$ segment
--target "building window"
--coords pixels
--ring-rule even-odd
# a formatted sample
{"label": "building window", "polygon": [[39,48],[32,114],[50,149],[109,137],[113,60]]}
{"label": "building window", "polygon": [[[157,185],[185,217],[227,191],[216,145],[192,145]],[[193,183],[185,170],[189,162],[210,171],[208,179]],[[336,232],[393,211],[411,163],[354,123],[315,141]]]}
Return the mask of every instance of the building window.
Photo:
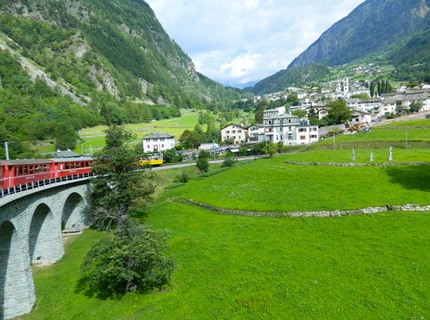
{"label": "building window", "polygon": [[300,136],[300,140],[305,140],[306,138],[306,136]]}
{"label": "building window", "polygon": [[150,149],[150,145],[147,145],[147,149]]}
{"label": "building window", "polygon": [[226,131],[226,134],[230,134],[230,131]]}
{"label": "building window", "polygon": [[309,137],[314,138],[315,138],[316,140],[317,136],[318,135],[312,135]]}

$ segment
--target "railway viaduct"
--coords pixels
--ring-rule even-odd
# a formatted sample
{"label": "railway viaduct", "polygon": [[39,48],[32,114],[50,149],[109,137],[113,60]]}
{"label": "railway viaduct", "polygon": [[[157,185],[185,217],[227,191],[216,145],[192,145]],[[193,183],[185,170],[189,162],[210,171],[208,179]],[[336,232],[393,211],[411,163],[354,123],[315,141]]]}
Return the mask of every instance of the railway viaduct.
{"label": "railway viaduct", "polygon": [[11,319],[20,315],[30,312],[36,300],[35,292],[31,268],[31,264],[51,264],[61,259],[64,254],[62,231],[68,229],[81,230],[90,226],[91,220],[91,214],[89,197],[90,193],[90,185],[88,179],[80,179],[52,184],[6,196],[0,199],[0,319]]}

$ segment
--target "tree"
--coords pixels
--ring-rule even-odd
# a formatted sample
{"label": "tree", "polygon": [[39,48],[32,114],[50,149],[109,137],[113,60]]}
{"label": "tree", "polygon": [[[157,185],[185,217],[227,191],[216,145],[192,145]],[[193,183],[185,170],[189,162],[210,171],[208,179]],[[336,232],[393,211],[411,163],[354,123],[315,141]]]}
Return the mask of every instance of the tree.
{"label": "tree", "polygon": [[260,124],[264,123],[263,122],[263,116],[264,112],[269,105],[269,102],[265,99],[258,101],[257,107],[255,113],[255,123]]}
{"label": "tree", "polygon": [[304,110],[297,109],[299,110],[294,110],[292,113],[292,115],[296,116],[300,118],[304,118],[306,116],[307,112]]}
{"label": "tree", "polygon": [[203,172],[207,172],[209,169],[209,163],[207,158],[199,158],[196,163],[197,168],[201,171]]}
{"label": "tree", "polygon": [[293,92],[289,94],[286,101],[290,106],[295,106],[299,105],[299,103],[298,94],[295,92]]}
{"label": "tree", "polygon": [[352,116],[353,112],[347,105],[345,100],[340,99],[340,100],[331,101],[327,104],[328,112],[327,116],[326,116],[329,123],[330,124],[340,124],[350,120]]}
{"label": "tree", "polygon": [[194,131],[187,129],[182,133],[182,134],[179,139],[179,140],[183,146],[187,149],[191,149],[198,148],[200,145],[200,138],[199,134]]}
{"label": "tree", "polygon": [[84,257],[81,269],[83,276],[79,284],[79,289],[90,296],[95,295],[100,298],[117,297],[130,291],[145,292],[156,288],[160,289],[170,281],[174,266],[173,258],[164,254],[167,247],[166,243],[168,234],[166,230],[154,230],[147,226],[129,223],[128,227],[113,232],[102,238],[94,244]]}
{"label": "tree", "polygon": [[269,154],[271,158],[276,152],[277,148],[277,147],[275,143],[273,142],[269,142],[262,150],[264,154]]}
{"label": "tree", "polygon": [[318,115],[315,111],[315,109],[311,107],[308,112],[308,117],[310,125],[319,125],[320,123],[320,121]]}
{"label": "tree", "polygon": [[127,140],[133,135],[122,127],[112,125],[106,131],[106,145],[100,153],[96,156],[93,169],[98,175],[92,181],[92,199],[94,223],[98,228],[110,231],[107,236],[94,243],[89,251],[85,256],[81,268],[83,276],[78,287],[90,296],[94,294],[101,298],[122,295],[130,291],[144,292],[156,288],[160,289],[169,282],[174,267],[172,258],[164,255],[167,237],[166,231],[156,231],[146,226],[139,225],[137,221],[132,221],[130,217],[131,213],[142,209],[151,199],[151,195],[154,191],[154,187],[151,181],[153,177],[152,173],[145,171],[136,171],[136,156],[134,151],[127,146]]}
{"label": "tree", "polygon": [[409,108],[411,112],[419,112],[421,109],[423,105],[424,104],[420,101],[416,102],[414,102],[409,105]]}
{"label": "tree", "polygon": [[137,157],[134,151],[127,146],[126,140],[133,136],[132,134],[121,126],[112,125],[106,131],[106,145],[102,151],[96,157],[94,162],[93,169],[98,174],[92,181],[92,185],[93,189],[91,195],[92,199],[94,224],[98,227],[109,229],[114,226],[119,230],[128,221],[130,209],[137,208],[142,209],[152,200],[151,196],[154,192],[155,188],[152,182],[154,174],[146,170],[136,172],[135,170]]}
{"label": "tree", "polygon": [[65,123],[63,122],[58,124],[56,129],[55,132],[55,141],[56,149],[59,150],[65,150],[69,149],[72,150],[76,147],[76,142],[79,137],[74,127],[69,123]]}

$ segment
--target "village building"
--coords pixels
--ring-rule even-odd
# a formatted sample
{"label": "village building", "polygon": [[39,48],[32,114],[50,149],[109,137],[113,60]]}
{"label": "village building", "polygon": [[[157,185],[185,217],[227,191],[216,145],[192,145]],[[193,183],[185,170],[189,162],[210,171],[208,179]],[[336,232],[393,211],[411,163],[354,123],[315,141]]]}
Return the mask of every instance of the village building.
{"label": "village building", "polygon": [[263,124],[264,132],[262,141],[270,141],[275,143],[282,142],[286,145],[291,145],[308,144],[318,142],[319,138],[319,133],[318,126],[310,126],[308,120],[302,120],[295,116],[285,113],[285,108],[276,108],[278,109],[266,110],[263,114]]}
{"label": "village building", "polygon": [[143,149],[144,153],[159,152],[169,150],[174,148],[175,146],[175,139],[173,135],[169,133],[158,132],[154,132],[144,137],[143,137],[142,141]]}
{"label": "village building", "polygon": [[243,144],[247,141],[248,133],[248,128],[242,124],[230,124],[221,128],[221,141],[232,140],[234,144],[238,145],[239,144]]}

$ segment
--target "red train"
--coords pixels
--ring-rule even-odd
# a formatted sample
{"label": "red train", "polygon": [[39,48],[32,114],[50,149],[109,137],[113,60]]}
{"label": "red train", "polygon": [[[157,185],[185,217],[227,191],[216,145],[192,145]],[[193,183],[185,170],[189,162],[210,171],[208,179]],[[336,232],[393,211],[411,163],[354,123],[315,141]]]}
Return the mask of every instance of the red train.
{"label": "red train", "polygon": [[79,158],[38,159],[24,160],[0,160],[0,185],[1,195],[15,192],[18,190],[26,190],[34,187],[60,181],[91,176],[92,170],[91,165],[94,160],[90,157],[81,157]]}

